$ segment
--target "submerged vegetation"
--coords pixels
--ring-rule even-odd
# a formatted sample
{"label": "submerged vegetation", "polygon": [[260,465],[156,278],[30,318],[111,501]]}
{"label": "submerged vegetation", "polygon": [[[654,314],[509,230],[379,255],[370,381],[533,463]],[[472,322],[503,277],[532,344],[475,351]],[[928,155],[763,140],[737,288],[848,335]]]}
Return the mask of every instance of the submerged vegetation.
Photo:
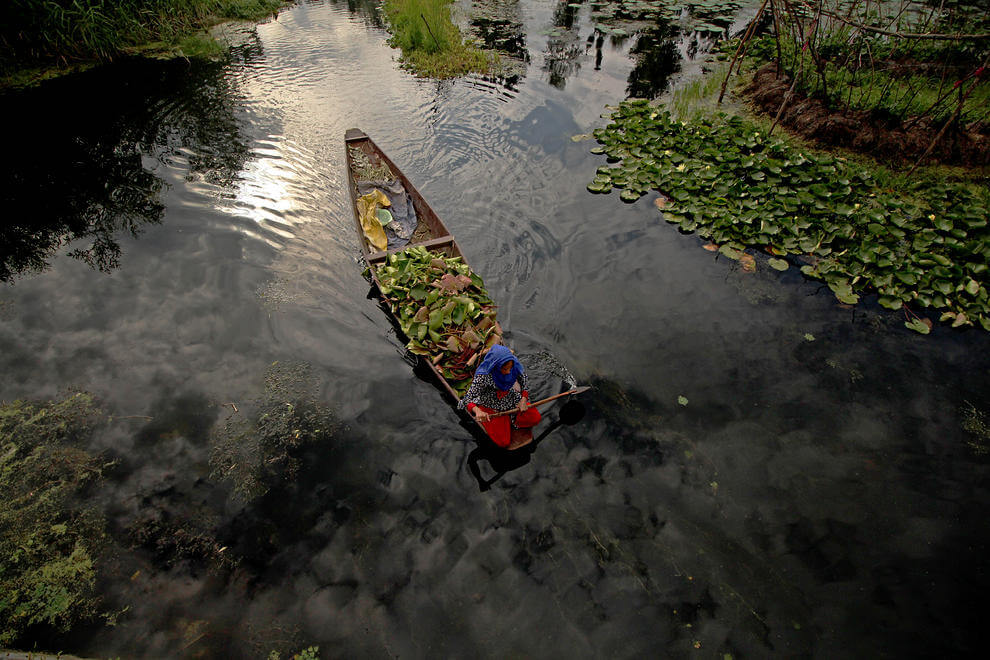
{"label": "submerged vegetation", "polygon": [[403,65],[418,75],[439,78],[448,78],[471,73],[490,73],[498,67],[498,55],[493,52],[486,52],[467,42],[451,19],[450,6],[452,0],[385,0],[385,10],[393,36],[390,40],[390,45],[401,49]]}
{"label": "submerged vegetation", "polygon": [[104,545],[104,524],[100,514],[80,506],[78,496],[89,486],[98,481],[107,465],[79,447],[105,418],[89,394],[76,393],[53,402],[41,403],[18,401],[0,406],[0,581],[0,645],[13,645],[29,630],[66,631],[74,624],[99,618],[99,600],[95,593],[96,561]]}
{"label": "submerged vegetation", "polygon": [[339,427],[331,410],[317,399],[318,380],[308,364],[274,362],[265,373],[265,394],[242,412],[235,406],[231,415],[211,432],[212,450],[210,460],[213,478],[232,484],[235,495],[242,501],[250,501],[293,481],[298,476],[302,463],[301,456],[308,448],[321,445],[327,448]]}
{"label": "submerged vegetation", "polygon": [[988,422],[987,415],[972,404],[967,402],[963,412],[963,428],[969,435],[967,443],[971,450],[978,455],[985,455],[990,454],[990,425]]}
{"label": "submerged vegetation", "polygon": [[153,45],[163,48],[184,43],[187,49],[203,50],[203,37],[196,39],[196,34],[223,20],[261,20],[276,13],[285,4],[284,0],[123,0],[119,2],[107,2],[103,0],[50,0],[46,2],[5,2],[0,10],[0,71],[7,72],[28,66],[63,64],[75,61],[108,60],[122,54]]}
{"label": "submerged vegetation", "polygon": [[930,308],[954,326],[979,325],[990,331],[990,278],[987,264],[990,259],[990,230],[987,223],[990,195],[986,189],[959,183],[940,183],[917,178],[901,181],[897,190],[878,181],[868,169],[833,156],[812,154],[760,133],[759,127],[736,117],[697,118],[687,122],[674,121],[669,114],[641,100],[621,103],[608,126],[593,133],[601,145],[591,151],[605,154],[614,165],[600,167],[588,190],[605,194],[615,187],[623,188],[621,198],[630,203],[654,188],[668,195],[660,203],[668,220],[713,242],[724,255],[738,260],[746,248],[759,248],[771,253],[770,266],[782,270],[789,268],[788,258],[803,260],[802,273],[824,281],[842,303],[855,304],[863,292],[877,292],[881,306],[904,310],[908,327],[927,334],[932,324],[910,308]]}

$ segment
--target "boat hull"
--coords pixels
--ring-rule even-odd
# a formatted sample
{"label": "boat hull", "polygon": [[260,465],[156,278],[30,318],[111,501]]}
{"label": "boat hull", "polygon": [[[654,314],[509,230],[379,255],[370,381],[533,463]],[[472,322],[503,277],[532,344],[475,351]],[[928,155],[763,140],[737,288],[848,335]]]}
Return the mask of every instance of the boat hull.
{"label": "boat hull", "polygon": [[[468,263],[454,237],[412,183],[367,134],[355,128],[345,132],[345,155],[352,210],[364,260],[373,283],[373,290],[391,321],[398,335],[408,340],[390,306],[380,295],[381,285],[376,272],[376,267],[386,262],[389,255],[413,246],[420,246],[447,257],[460,257],[464,263]],[[355,173],[355,164],[351,149],[359,149],[373,162],[387,165],[395,177],[399,179],[412,200],[419,224],[410,242],[404,246],[385,250],[378,250],[368,242],[364,234],[358,210],[358,188]],[[441,390],[456,404],[459,400],[459,396],[434,363],[433,357],[417,356],[420,365],[427,370]],[[481,425],[468,412],[458,409],[459,413],[466,427],[476,436],[493,445],[492,441]],[[532,439],[532,430],[513,429],[511,449],[527,445]]]}

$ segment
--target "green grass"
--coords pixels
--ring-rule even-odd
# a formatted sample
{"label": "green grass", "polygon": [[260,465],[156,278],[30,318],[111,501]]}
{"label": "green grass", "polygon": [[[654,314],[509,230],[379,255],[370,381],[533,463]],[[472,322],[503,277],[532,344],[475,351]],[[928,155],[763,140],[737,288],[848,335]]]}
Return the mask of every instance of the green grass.
{"label": "green grass", "polygon": [[[935,74],[909,73],[910,67],[921,72],[925,69],[938,70],[928,58],[937,52],[904,46],[901,52],[890,53],[891,60],[875,60],[873,65],[856,68],[848,65],[858,59],[848,57],[848,51],[826,47],[822,53],[825,75],[824,86],[809,55],[803,54],[804,68],[797,87],[805,95],[825,100],[830,107],[872,112],[878,115],[901,120],[928,113],[933,121],[940,123],[948,119],[955,111],[959,94],[952,89],[958,80],[978,67],[980,62],[974,59],[968,67],[963,65],[946,71],[945,80]],[[990,94],[990,85],[983,82],[975,88],[964,104],[961,116],[963,122],[986,120]],[[785,73],[792,76],[801,69],[802,55],[791,42],[783,41],[782,58]],[[772,37],[764,37],[747,52],[760,62],[765,62],[776,56]],[[910,65],[899,64],[897,60],[911,61]],[[972,81],[963,82],[963,89],[967,89]]]}
{"label": "green grass", "polygon": [[226,46],[222,43],[208,34],[201,32],[180,39],[175,46],[174,51],[184,57],[191,58],[207,58],[216,57],[223,54],[226,50]]}
{"label": "green grass", "polygon": [[418,75],[436,78],[449,78],[473,72],[485,74],[497,69],[499,59],[496,54],[481,50],[466,42],[457,27],[451,20],[450,0],[386,0],[385,10],[392,32],[391,45],[401,49],[403,65]]}
{"label": "green grass", "polygon": [[106,60],[157,42],[170,46],[186,41],[183,51],[206,52],[201,42],[195,49],[188,40],[216,23],[232,19],[261,20],[276,13],[286,2],[281,0],[50,0],[46,2],[6,2],[0,7],[0,68],[9,80],[16,79],[18,71],[51,64],[66,65],[73,62]]}
{"label": "green grass", "polygon": [[695,78],[685,85],[676,87],[672,92],[669,100],[663,105],[675,119],[686,121],[709,115],[715,107],[720,88],[728,67],[727,63],[721,63],[709,72]]}
{"label": "green grass", "polygon": [[[798,78],[797,90],[808,96],[822,100],[833,110],[867,111],[879,119],[903,120],[923,115],[939,124],[954,116],[962,91],[969,90],[973,75],[990,53],[986,41],[961,39],[937,40],[905,38],[856,29],[844,21],[823,19],[816,28],[811,16],[784,12],[780,18],[779,65],[786,75]],[[893,3],[842,2],[838,0],[826,0],[823,8],[848,17],[854,22],[878,25],[883,29],[912,33],[982,33],[990,29],[990,13],[949,3],[941,13],[917,2],[894,23]],[[988,120],[987,106],[990,101],[990,86],[984,76],[963,104],[961,118],[962,123]],[[778,42],[771,33],[754,39],[746,46],[747,58],[758,65],[778,58]],[[720,50],[731,57],[738,40],[722,43]]]}

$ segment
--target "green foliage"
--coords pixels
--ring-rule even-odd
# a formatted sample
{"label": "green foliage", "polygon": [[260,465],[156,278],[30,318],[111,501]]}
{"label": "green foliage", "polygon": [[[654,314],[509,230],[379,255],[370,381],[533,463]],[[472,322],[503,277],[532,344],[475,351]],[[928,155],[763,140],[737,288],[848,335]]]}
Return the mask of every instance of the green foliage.
{"label": "green foliage", "polygon": [[386,5],[386,12],[393,30],[392,45],[406,51],[419,51],[429,54],[449,51],[461,43],[461,34],[451,20],[448,0],[387,0]]}
{"label": "green foliage", "polygon": [[720,91],[721,83],[725,76],[727,65],[719,64],[714,66],[709,74],[696,77],[686,84],[676,87],[673,91],[670,99],[666,106],[670,111],[672,116],[679,120],[687,120],[709,114]]}
{"label": "green foliage", "polygon": [[[319,660],[319,646],[311,646],[291,655],[289,660]],[[277,651],[271,651],[268,657],[268,660],[281,660],[281,654]]]}
{"label": "green foliage", "polygon": [[[612,27],[616,22],[667,21],[681,21],[687,30],[713,34],[725,33],[740,5],[734,0],[596,0],[591,3],[593,17],[598,23],[595,28],[605,34],[616,36],[626,36],[627,32],[621,28]],[[581,5],[568,5],[577,7]]]}
{"label": "green foliage", "polygon": [[[895,187],[882,186],[868,169],[829,155],[803,152],[780,140],[763,137],[755,125],[725,114],[680,123],[642,100],[621,103],[608,126],[593,133],[602,146],[591,149],[620,164],[600,167],[588,190],[599,194],[622,187],[622,200],[633,202],[650,189],[659,189],[671,198],[664,209],[668,220],[721,246],[723,254],[758,246],[777,256],[802,255],[804,275],[823,280],[842,303],[855,304],[859,292],[877,291],[880,305],[897,310],[908,304],[937,309],[954,327],[977,324],[990,331],[988,210],[989,190],[916,177]],[[914,318],[909,327],[922,331]]]}
{"label": "green foliage", "polygon": [[[795,5],[794,11],[781,10],[778,23],[780,27],[780,64],[786,76],[798,78],[797,89],[806,95],[824,100],[830,107],[872,112],[880,119],[902,119],[923,115],[938,123],[948,120],[954,113],[962,94],[976,83],[962,107],[961,122],[985,121],[990,92],[986,77],[971,77],[990,54],[986,39],[914,39],[895,35],[906,33],[976,34],[990,31],[990,13],[963,5],[944,4],[939,10],[917,2],[904,4],[898,14],[894,4],[851,2],[844,0],[826,0],[823,5],[824,15],[817,18]],[[775,60],[778,52],[778,41],[772,33],[750,41],[746,48],[747,57],[760,63]]]}
{"label": "green foliage", "polygon": [[46,2],[6,2],[0,9],[0,67],[9,68],[26,62],[80,59],[108,59],[131,48],[152,42],[174,43],[219,21],[230,19],[260,20],[275,13],[285,3],[281,0],[123,0],[116,2],[101,0],[50,0]]}
{"label": "green foliage", "polygon": [[469,387],[478,353],[501,341],[501,330],[496,321],[496,308],[484,287],[483,282],[459,257],[446,258],[440,253],[415,246],[389,256],[388,262],[378,267],[376,273],[382,294],[398,321],[402,331],[409,339],[407,347],[410,352],[431,359],[452,387],[462,396]]}
{"label": "green foliage", "polygon": [[225,46],[220,42],[205,33],[197,33],[180,39],[176,45],[176,52],[187,58],[206,58],[219,56],[224,52]]}
{"label": "green foliage", "polygon": [[92,511],[78,508],[76,499],[81,490],[99,479],[105,466],[95,457],[75,446],[89,437],[104,416],[88,394],[77,393],[63,399],[43,404],[18,401],[0,406],[0,578],[0,644],[11,645],[31,626],[46,625],[65,632],[74,624],[98,617],[98,600],[94,591],[96,573],[94,563],[104,543],[103,520]]}
{"label": "green foliage", "polygon": [[450,78],[471,72],[488,73],[497,68],[499,59],[495,53],[487,53],[464,42],[461,33],[450,17],[450,0],[385,0],[385,11],[389,21],[392,34],[389,44],[402,50],[402,60],[406,67],[420,75],[439,78]]}

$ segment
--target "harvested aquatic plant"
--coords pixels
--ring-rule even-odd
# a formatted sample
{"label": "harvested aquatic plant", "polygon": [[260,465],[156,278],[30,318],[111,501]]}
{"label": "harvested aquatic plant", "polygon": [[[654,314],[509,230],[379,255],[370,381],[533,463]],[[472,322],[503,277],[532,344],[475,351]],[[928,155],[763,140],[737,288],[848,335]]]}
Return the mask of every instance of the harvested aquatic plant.
{"label": "harvested aquatic plant", "polygon": [[363,150],[353,147],[349,147],[349,151],[353,162],[353,170],[355,178],[362,181],[389,182],[393,181],[395,177],[388,165],[381,161],[378,165],[372,163],[370,158]]}
{"label": "harvested aquatic plant", "polygon": [[398,320],[402,332],[409,338],[407,348],[411,353],[429,358],[456,392],[462,396],[469,386],[479,354],[501,340],[501,329],[496,320],[496,307],[484,287],[482,279],[470,270],[460,257],[447,257],[417,245],[389,256],[387,262],[377,267],[376,275],[380,283],[380,292]]}

